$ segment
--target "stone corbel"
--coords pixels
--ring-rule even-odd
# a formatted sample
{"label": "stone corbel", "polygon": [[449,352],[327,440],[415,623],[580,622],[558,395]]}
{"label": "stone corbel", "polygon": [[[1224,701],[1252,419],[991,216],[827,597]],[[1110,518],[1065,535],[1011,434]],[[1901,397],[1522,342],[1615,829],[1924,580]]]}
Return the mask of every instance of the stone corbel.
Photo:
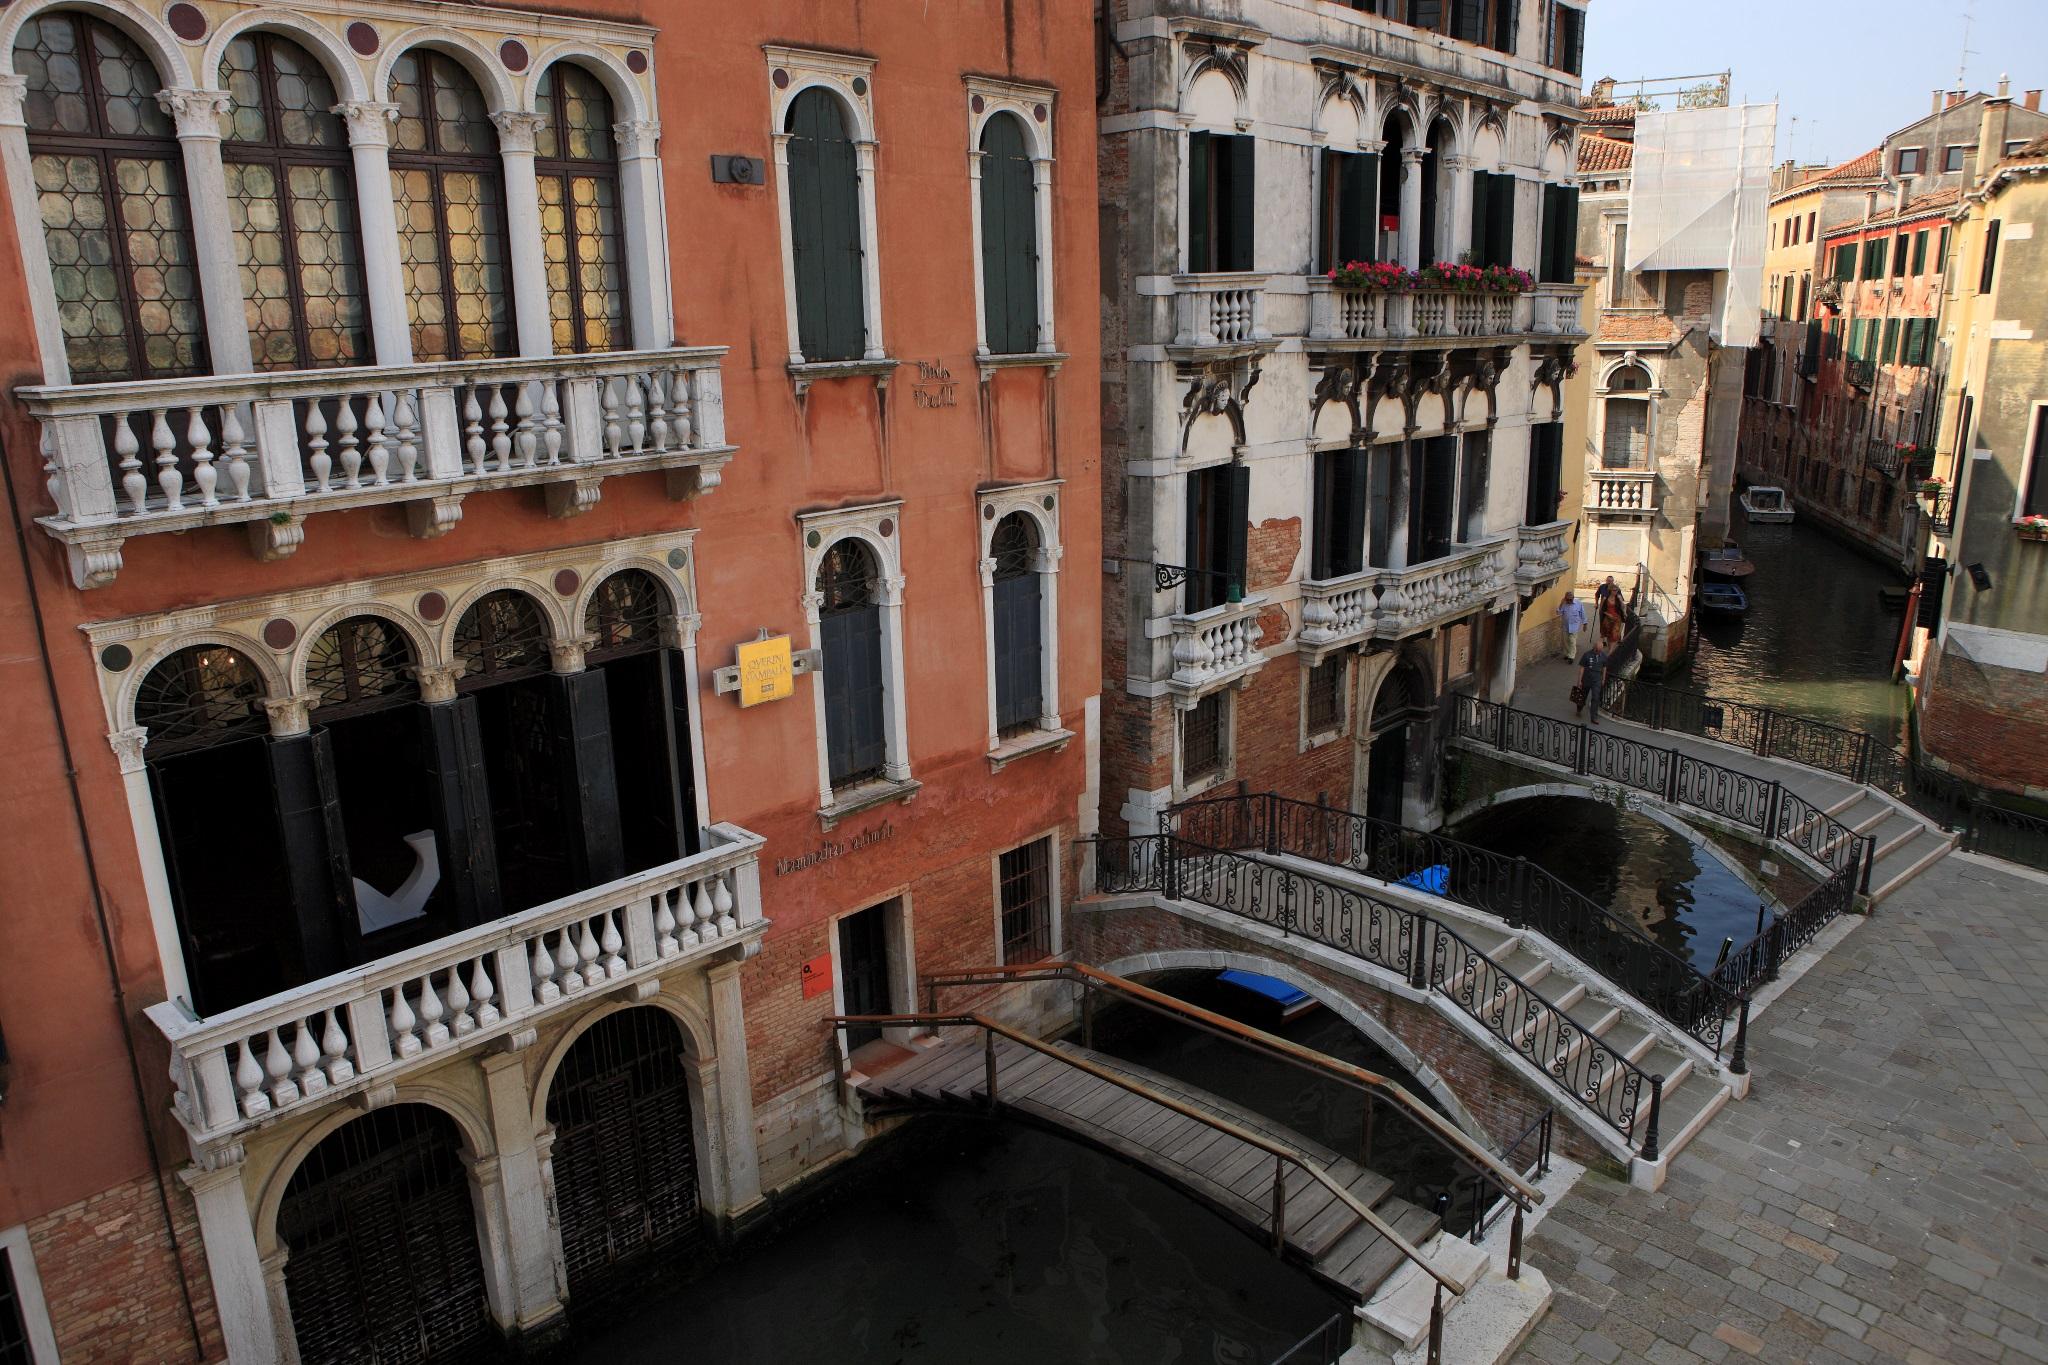
{"label": "stone corbel", "polygon": [[76,588],[83,590],[109,586],[124,566],[124,537],[116,532],[68,542],[66,548],[72,580]]}
{"label": "stone corbel", "polygon": [[667,496],[674,501],[686,501],[713,491],[721,485],[723,461],[665,470],[665,485]]}
{"label": "stone corbel", "polygon": [[566,480],[551,481],[544,486],[548,516],[561,519],[583,515],[595,507],[602,497],[602,475],[590,474]]}
{"label": "stone corbel", "polygon": [[406,503],[410,534],[420,539],[434,539],[445,535],[461,521],[463,494],[456,493],[441,495]]}
{"label": "stone corbel", "polygon": [[1224,415],[1231,424],[1234,446],[1242,446],[1247,442],[1243,411],[1251,391],[1259,382],[1261,371],[1257,359],[1242,363],[1227,361],[1208,363],[1193,374],[1182,404],[1181,450],[1185,452],[1196,420],[1203,416]]}
{"label": "stone corbel", "polygon": [[1322,407],[1331,401],[1343,404],[1350,415],[1350,433],[1354,442],[1364,434],[1367,424],[1361,401],[1362,395],[1367,392],[1378,364],[1378,355],[1368,354],[1356,358],[1338,355],[1326,356],[1312,395],[1309,428],[1314,432]]}
{"label": "stone corbel", "polygon": [[1388,355],[1375,366],[1370,374],[1364,377],[1366,397],[1364,426],[1368,428],[1376,425],[1377,408],[1382,400],[1391,396],[1402,400],[1406,411],[1405,395],[1408,389],[1413,361],[1408,353]]}
{"label": "stone corbel", "polygon": [[265,519],[246,523],[252,551],[261,562],[272,562],[286,558],[295,553],[304,542],[305,530],[303,519],[281,510]]}

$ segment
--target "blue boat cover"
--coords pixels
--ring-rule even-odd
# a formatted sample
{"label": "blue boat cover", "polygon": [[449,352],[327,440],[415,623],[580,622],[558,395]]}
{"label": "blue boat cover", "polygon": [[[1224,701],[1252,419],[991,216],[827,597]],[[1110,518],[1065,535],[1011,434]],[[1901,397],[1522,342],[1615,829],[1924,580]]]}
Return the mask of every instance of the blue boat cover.
{"label": "blue boat cover", "polygon": [[1438,864],[1418,871],[1400,879],[1397,884],[1415,887],[1439,896],[1447,895],[1448,883],[1448,865]]}
{"label": "blue boat cover", "polygon": [[1279,980],[1266,976],[1236,969],[1230,969],[1219,973],[1219,979],[1273,1000],[1285,1008],[1289,1008],[1310,998],[1307,993]]}

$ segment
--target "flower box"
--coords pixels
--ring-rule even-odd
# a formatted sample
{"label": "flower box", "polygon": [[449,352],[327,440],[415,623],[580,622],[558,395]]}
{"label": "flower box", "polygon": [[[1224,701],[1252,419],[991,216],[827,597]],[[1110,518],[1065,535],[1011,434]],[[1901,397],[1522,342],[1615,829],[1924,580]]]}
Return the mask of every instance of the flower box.
{"label": "flower box", "polygon": [[2019,539],[2048,542],[2048,517],[2031,516],[2015,521],[2015,529]]}

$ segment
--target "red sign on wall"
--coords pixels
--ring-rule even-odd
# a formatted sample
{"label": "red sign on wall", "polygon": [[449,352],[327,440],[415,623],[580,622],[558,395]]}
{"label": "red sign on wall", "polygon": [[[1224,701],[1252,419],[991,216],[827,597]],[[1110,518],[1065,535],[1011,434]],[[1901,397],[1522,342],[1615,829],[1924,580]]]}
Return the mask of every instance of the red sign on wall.
{"label": "red sign on wall", "polygon": [[833,982],[831,954],[827,953],[806,961],[801,968],[802,996],[807,999],[830,992]]}

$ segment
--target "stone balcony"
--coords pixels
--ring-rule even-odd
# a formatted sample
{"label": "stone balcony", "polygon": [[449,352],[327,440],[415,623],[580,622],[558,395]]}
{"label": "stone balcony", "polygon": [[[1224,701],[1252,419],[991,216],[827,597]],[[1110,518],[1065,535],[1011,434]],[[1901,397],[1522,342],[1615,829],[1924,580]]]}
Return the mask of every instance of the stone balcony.
{"label": "stone balcony", "polygon": [[1657,503],[1657,474],[1650,470],[1597,469],[1588,472],[1585,506],[1590,513],[1615,517],[1648,517],[1654,513]]}
{"label": "stone balcony", "polygon": [[668,473],[670,496],[685,497],[716,487],[734,451],[725,436],[719,348],[691,348],[67,386],[26,386],[16,391],[41,426],[46,479],[56,511],[38,520],[70,553],[73,580],[81,588],[103,586],[119,573],[127,538],[243,523],[259,558],[276,559],[296,551],[314,514],[383,504],[405,504],[414,536],[435,537],[455,526],[468,493],[537,485],[552,516],[575,515],[597,504],[606,477],[659,470]]}
{"label": "stone balcony", "polygon": [[1425,346],[1460,345],[1509,345],[1524,340],[1582,336],[1579,319],[1580,287],[1576,285],[1542,285],[1522,295],[1448,290],[1424,290],[1410,293],[1338,288],[1326,276],[1309,278],[1308,341],[1316,347],[1334,349],[1407,341]]}
{"label": "stone balcony", "polygon": [[1242,683],[1267,662],[1259,646],[1260,634],[1259,613],[1267,603],[1263,597],[1246,597],[1240,602],[1221,605],[1196,613],[1174,615],[1169,621],[1173,669],[1167,687],[1185,705],[1191,705],[1201,695],[1222,686]]}
{"label": "stone balcony", "polygon": [[1268,277],[1262,274],[1239,273],[1189,274],[1173,277],[1175,322],[1172,350],[1197,359],[1270,348],[1274,339],[1267,325],[1265,291]]}
{"label": "stone balcony", "polygon": [[286,1114],[364,1091],[372,1104],[402,1077],[534,1026],[542,1017],[607,993],[651,991],[662,973],[722,955],[747,955],[765,932],[757,866],[762,837],[723,823],[712,827],[705,851],[441,939],[208,1018],[196,1018],[178,1001],[158,1003],[145,1012],[170,1043],[175,1112],[195,1145],[216,1144]]}
{"label": "stone balcony", "polygon": [[[1369,569],[1333,580],[1305,580],[1301,583],[1302,615],[1299,646],[1311,665],[1334,650],[1370,639],[1400,640],[1492,605],[1519,587],[1518,536],[1511,533],[1455,548],[1449,555],[1403,569]],[[1536,529],[1542,546],[1554,532],[1558,545],[1552,553],[1563,570],[1562,538],[1567,522]]]}
{"label": "stone balcony", "polygon": [[1572,568],[1568,538],[1573,522],[1564,520],[1537,526],[1521,526],[1517,539],[1515,577],[1519,589],[1526,594],[1540,591]]}

